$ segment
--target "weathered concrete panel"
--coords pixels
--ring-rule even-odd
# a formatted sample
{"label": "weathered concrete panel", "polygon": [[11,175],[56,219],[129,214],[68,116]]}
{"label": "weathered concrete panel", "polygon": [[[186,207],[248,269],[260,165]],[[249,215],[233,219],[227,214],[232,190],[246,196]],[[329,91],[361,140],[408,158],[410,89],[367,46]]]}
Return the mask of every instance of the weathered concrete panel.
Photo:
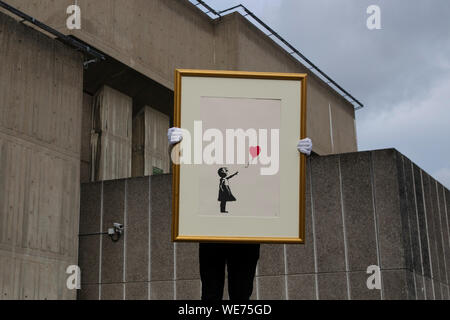
{"label": "weathered concrete panel", "polygon": [[287,274],[313,274],[315,271],[315,250],[314,243],[315,239],[312,226],[313,216],[311,202],[311,173],[309,169],[311,162],[308,158],[307,165],[306,190],[305,213],[305,225],[306,229],[305,236],[305,245],[286,245],[286,266]]}
{"label": "weathered concrete panel", "polygon": [[342,214],[341,191],[339,165],[339,156],[332,156],[328,157],[312,157],[311,162],[312,190],[313,198],[315,239],[316,243],[317,269],[318,272],[339,272],[346,271],[344,232]]}
{"label": "weathered concrete panel", "polygon": [[346,272],[338,272],[336,273],[323,273],[318,275],[318,294],[320,300],[345,300],[349,299],[348,294],[348,290],[347,286],[348,284],[346,280]]}
{"label": "weathered concrete panel", "polygon": [[383,269],[392,269],[403,268],[405,265],[405,252],[403,244],[402,229],[399,188],[397,161],[397,155],[395,150],[390,149],[372,153],[373,169],[373,178],[375,202],[375,209],[377,218],[378,238],[378,243],[380,254],[380,264]]}
{"label": "weathered concrete panel", "polygon": [[342,193],[343,209],[345,220],[347,251],[349,270],[365,270],[368,266],[377,264],[376,243],[373,194],[372,186],[366,182],[371,181],[371,159],[369,151],[362,153],[340,155],[340,162],[339,162],[342,187]]}
{"label": "weathered concrete panel", "polygon": [[167,139],[167,132],[170,126],[170,118],[166,115],[152,108],[145,106],[133,119],[132,154],[132,177],[149,176],[155,174],[166,174],[170,173],[171,167],[170,157],[168,152],[169,146]]}
{"label": "weathered concrete panel", "polygon": [[93,105],[91,143],[92,150],[91,155],[91,163],[93,164],[91,172],[91,181],[98,181],[118,179],[131,177],[132,137],[132,123],[133,103],[131,98],[122,93],[107,86],[103,86],[97,93],[94,98]]}
{"label": "weathered concrete panel", "polygon": [[6,264],[12,269],[2,275],[1,290],[7,299],[54,299],[75,298],[76,293],[67,291],[65,268],[78,262],[78,239],[81,123],[83,67],[81,55],[69,48],[0,13],[0,58],[1,62],[0,83],[0,254],[3,268]]}
{"label": "weathered concrete panel", "polygon": [[81,151],[80,158],[81,156],[80,179],[80,183],[86,183],[91,181],[91,142],[92,120],[92,109],[93,97],[85,93],[83,95],[82,122],[81,137]]}

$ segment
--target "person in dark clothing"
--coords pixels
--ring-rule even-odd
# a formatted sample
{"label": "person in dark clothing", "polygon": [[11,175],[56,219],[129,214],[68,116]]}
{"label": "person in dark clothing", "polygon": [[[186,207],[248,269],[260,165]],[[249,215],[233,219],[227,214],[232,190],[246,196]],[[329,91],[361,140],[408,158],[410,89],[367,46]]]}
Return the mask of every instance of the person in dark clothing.
{"label": "person in dark clothing", "polygon": [[247,301],[252,295],[257,263],[259,259],[260,251],[260,244],[234,244],[212,243],[201,243],[199,247],[200,273],[202,284],[202,300],[209,301],[219,301],[223,299],[225,272],[225,266],[227,266],[228,278],[228,290],[230,300]]}
{"label": "person in dark clothing", "polygon": [[[227,267],[228,277],[228,288],[230,300],[235,301],[249,301],[253,292],[253,286],[257,265],[260,255],[260,244],[246,244],[206,243],[200,243],[199,251],[200,274],[202,285],[202,300],[207,301],[221,301],[223,298],[225,275],[225,267]],[[221,178],[219,189],[219,200],[221,203],[221,212],[226,212],[226,201],[236,201],[229,187],[224,182],[238,174],[238,173],[228,177],[228,170],[221,170],[227,168],[221,168],[218,173]],[[173,146],[181,142],[183,136],[181,128],[171,128],[168,132],[169,145]],[[300,153],[310,155],[312,150],[312,140],[308,138],[299,141],[297,148]]]}

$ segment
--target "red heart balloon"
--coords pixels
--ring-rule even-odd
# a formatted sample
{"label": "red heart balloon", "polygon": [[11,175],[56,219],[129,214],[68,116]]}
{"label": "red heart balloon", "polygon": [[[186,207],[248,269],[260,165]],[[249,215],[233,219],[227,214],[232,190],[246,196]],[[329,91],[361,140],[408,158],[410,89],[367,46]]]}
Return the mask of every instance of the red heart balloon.
{"label": "red heart balloon", "polygon": [[258,146],[254,147],[250,147],[250,153],[253,158],[254,158],[258,157],[261,152],[261,148]]}

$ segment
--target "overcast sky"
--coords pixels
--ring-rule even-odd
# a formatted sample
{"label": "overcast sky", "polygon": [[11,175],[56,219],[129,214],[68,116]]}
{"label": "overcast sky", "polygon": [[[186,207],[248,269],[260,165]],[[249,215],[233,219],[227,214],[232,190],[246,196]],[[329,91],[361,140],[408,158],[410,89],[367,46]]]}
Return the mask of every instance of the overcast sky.
{"label": "overcast sky", "polygon": [[[365,108],[356,112],[359,151],[394,147],[450,189],[450,0],[205,0],[218,11],[242,3],[286,39],[354,96],[365,104]],[[366,11],[370,5],[378,5],[381,9],[381,30],[368,30],[366,22],[369,16]]]}

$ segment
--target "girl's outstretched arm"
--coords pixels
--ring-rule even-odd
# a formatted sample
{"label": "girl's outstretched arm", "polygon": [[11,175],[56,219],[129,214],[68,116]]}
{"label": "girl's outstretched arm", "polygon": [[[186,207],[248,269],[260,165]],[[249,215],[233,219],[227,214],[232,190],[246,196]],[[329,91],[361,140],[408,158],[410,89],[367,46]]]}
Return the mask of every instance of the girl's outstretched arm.
{"label": "girl's outstretched arm", "polygon": [[226,179],[228,180],[234,177],[240,173],[238,172],[237,172],[232,175],[227,177]]}

